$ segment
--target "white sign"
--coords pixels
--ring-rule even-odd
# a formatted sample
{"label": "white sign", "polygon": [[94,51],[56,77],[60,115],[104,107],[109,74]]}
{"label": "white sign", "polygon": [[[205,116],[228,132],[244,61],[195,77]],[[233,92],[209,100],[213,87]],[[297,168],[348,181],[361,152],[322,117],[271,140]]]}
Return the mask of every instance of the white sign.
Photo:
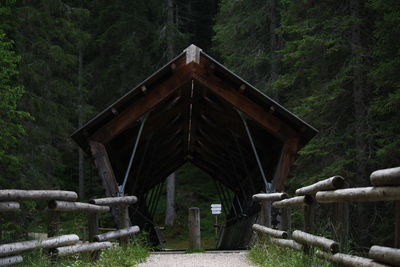
{"label": "white sign", "polygon": [[212,214],[221,214],[222,206],[221,204],[211,204],[211,210]]}

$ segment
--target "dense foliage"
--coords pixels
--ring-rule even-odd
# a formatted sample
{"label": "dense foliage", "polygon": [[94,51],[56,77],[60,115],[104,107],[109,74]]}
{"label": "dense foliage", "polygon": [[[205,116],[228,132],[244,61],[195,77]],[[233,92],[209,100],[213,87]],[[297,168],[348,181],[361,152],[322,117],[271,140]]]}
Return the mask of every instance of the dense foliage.
{"label": "dense foliage", "polygon": [[[229,67],[321,131],[300,153],[289,190],[324,177],[339,174],[345,177],[352,186],[366,185],[371,170],[399,165],[400,149],[400,51],[400,2],[396,0],[341,0],[337,1],[289,0],[248,1],[214,0],[85,1],[62,0],[0,1],[0,187],[33,188],[58,188],[78,190],[78,147],[68,138],[74,129],[165,63],[169,59],[191,43],[195,43],[218,58]],[[88,197],[101,187],[88,161],[84,170]],[[367,232],[371,221],[360,222],[359,228]]]}

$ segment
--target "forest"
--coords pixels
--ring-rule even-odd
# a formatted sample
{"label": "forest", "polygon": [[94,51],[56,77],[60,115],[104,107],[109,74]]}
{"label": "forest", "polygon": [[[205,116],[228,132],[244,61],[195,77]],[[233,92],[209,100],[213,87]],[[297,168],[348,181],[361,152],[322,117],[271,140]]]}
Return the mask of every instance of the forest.
{"label": "forest", "polygon": [[[318,135],[300,151],[291,172],[287,191],[292,193],[297,188],[334,175],[342,175],[351,187],[369,185],[369,175],[374,170],[399,166],[400,148],[400,0],[266,0],[186,0],[111,1],[75,0],[0,0],[0,188],[39,189],[60,189],[77,191],[82,199],[102,194],[101,182],[89,156],[84,154],[70,138],[72,132],[158,69],[192,43],[221,62],[227,67],[319,130]],[[390,203],[367,204],[360,208],[352,207],[352,240],[361,247],[375,242],[390,243],[393,224],[389,210]],[[183,174],[188,185],[196,171],[185,169],[177,172],[177,178]],[[22,226],[40,219],[29,213],[20,218]],[[214,186],[208,182],[198,186]]]}

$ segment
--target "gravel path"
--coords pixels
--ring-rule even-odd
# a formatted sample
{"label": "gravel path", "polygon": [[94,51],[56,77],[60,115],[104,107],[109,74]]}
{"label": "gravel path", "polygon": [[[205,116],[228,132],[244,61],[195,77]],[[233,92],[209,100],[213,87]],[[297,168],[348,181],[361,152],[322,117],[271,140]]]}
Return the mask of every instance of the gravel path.
{"label": "gravel path", "polygon": [[223,252],[201,253],[186,254],[166,253],[157,253],[151,254],[145,263],[142,263],[136,266],[139,267],[257,267],[248,260],[246,256],[247,252],[240,251],[242,252]]}

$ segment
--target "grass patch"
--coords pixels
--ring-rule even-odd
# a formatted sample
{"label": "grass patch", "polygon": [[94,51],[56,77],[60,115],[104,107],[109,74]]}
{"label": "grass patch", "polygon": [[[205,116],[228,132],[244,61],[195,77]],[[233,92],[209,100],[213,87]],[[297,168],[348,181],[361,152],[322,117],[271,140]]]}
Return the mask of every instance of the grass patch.
{"label": "grass patch", "polygon": [[101,252],[97,261],[93,261],[90,256],[90,253],[83,253],[67,257],[61,257],[52,261],[46,254],[46,250],[36,250],[30,253],[23,255],[24,259],[24,262],[15,266],[21,266],[44,267],[50,266],[65,267],[100,267],[123,266],[135,266],[145,260],[149,254],[149,247],[143,242],[143,238],[137,238],[134,242],[125,247],[117,247],[107,250]]}
{"label": "grass patch", "polygon": [[267,267],[285,267],[289,266],[298,267],[333,267],[333,265],[327,262],[321,260],[315,257],[311,256],[304,255],[304,253],[287,248],[282,248],[268,242],[259,242],[251,248],[248,255],[249,259],[256,264],[260,266]]}

